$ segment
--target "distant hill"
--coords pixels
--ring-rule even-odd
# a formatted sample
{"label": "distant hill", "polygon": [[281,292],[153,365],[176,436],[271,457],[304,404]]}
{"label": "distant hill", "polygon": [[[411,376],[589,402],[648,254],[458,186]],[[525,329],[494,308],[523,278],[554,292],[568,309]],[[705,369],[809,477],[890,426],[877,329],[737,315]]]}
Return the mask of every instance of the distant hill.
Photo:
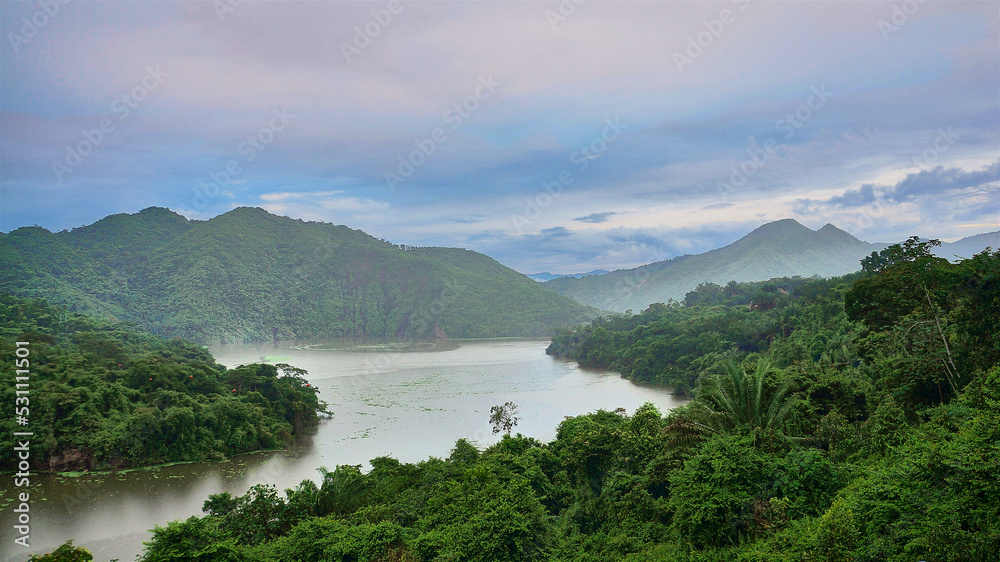
{"label": "distant hill", "polygon": [[530,274],[525,274],[530,278],[539,282],[544,282],[563,277],[570,277],[579,278],[592,275],[602,275],[608,273],[608,270],[598,269],[583,273],[563,274],[554,274],[549,272],[545,272]]}
{"label": "distant hill", "polygon": [[149,208],[135,214],[113,215],[87,226],[56,233],[35,226],[0,235],[0,290],[22,297],[42,297],[84,313],[134,322],[145,329],[166,336],[185,336],[205,343],[337,337],[375,337],[379,338],[545,336],[558,327],[591,319],[597,312],[557,294],[480,253],[450,248],[414,248],[397,246],[347,227],[275,216],[257,208],[239,208],[207,221],[193,221],[164,208]]}
{"label": "distant hill", "polygon": [[[815,232],[790,218],[762,225],[733,244],[698,255],[686,255],[630,269],[618,270],[603,275],[581,278],[563,277],[545,281],[545,286],[576,301],[606,310],[621,312],[630,309],[638,312],[655,302],[679,301],[699,284],[709,282],[723,285],[731,281],[744,282],[761,281],[777,277],[812,276],[830,277],[854,272],[860,270],[860,260],[872,253],[883,249],[889,244],[864,242],[829,223]],[[957,256],[970,257],[989,246],[1000,249],[1000,231],[968,237],[935,249],[936,254],[954,261]]]}
{"label": "distant hill", "polygon": [[705,282],[724,284],[730,281],[760,281],[776,277],[809,276],[817,275],[827,277],[845,274],[858,270],[860,260],[872,252],[882,249],[885,245],[864,242],[830,224],[814,232],[791,218],[763,225],[733,244],[698,255],[687,255],[631,269],[619,270],[597,277],[561,278],[546,282],[546,286],[577,301],[607,310],[622,311],[629,309],[640,311],[652,303],[683,299],[685,294]]}
{"label": "distant hill", "polygon": [[966,237],[951,243],[944,243],[939,247],[934,249],[934,254],[948,259],[951,261],[955,261],[959,258],[969,258],[989,247],[995,250],[1000,249],[1000,231],[995,231]]}

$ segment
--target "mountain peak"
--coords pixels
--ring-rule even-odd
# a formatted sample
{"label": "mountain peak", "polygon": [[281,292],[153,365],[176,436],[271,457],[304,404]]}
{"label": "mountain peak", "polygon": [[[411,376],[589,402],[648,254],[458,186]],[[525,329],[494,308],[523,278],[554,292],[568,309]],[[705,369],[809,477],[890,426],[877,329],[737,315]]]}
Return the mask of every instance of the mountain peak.
{"label": "mountain peak", "polygon": [[178,213],[168,208],[155,206],[150,206],[140,211],[136,215],[143,217],[168,217],[172,219],[181,218],[179,219],[188,220]]}
{"label": "mountain peak", "polygon": [[0,290],[33,296],[47,290],[55,302],[80,303],[101,314],[132,321],[160,334],[218,342],[354,337],[392,338],[457,337],[544,336],[563,326],[590,320],[599,313],[541,286],[483,254],[464,249],[422,248],[404,252],[359,230],[322,223],[306,223],[253,208],[239,208],[205,221],[189,221],[154,207],[139,214],[119,214],[64,234],[53,234],[41,228],[22,229],[1,239],[0,272],[30,272],[29,278],[0,274]]}
{"label": "mountain peak", "polygon": [[75,228],[66,233],[62,233],[70,243],[78,248],[117,256],[123,260],[135,254],[141,254],[161,244],[182,234],[191,227],[191,223],[183,216],[171,210],[161,207],[149,207],[137,213],[121,213],[105,217],[89,225]]}
{"label": "mountain peak", "polygon": [[813,232],[794,219],[788,218],[766,223],[753,230],[747,237],[772,237],[783,238],[791,236],[811,234]]}
{"label": "mountain peak", "polygon": [[829,239],[837,239],[854,243],[862,242],[854,236],[830,223],[828,223],[816,232],[821,235]]}

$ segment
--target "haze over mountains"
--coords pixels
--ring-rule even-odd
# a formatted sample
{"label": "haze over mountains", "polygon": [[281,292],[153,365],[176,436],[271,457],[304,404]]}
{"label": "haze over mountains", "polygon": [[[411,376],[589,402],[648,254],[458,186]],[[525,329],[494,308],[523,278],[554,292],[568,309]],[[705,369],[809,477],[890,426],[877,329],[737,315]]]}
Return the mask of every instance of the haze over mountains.
{"label": "haze over mountains", "polygon": [[1000,231],[996,231],[969,236],[951,243],[943,243],[940,247],[934,248],[933,252],[937,255],[948,259],[953,262],[962,259],[970,258],[987,247],[995,249],[1000,249]]}
{"label": "haze over mountains", "polygon": [[[577,278],[563,277],[547,281],[546,286],[577,301],[605,310],[624,312],[629,309],[639,312],[653,302],[666,302],[670,299],[680,300],[700,283],[709,282],[723,285],[730,281],[759,281],[777,277],[818,275],[826,278],[860,270],[860,260],[873,252],[885,248],[887,244],[862,241],[829,223],[815,232],[790,218],[762,225],[733,244],[697,255],[686,255],[630,269],[617,270],[604,275]],[[1000,231],[970,237],[936,248],[937,254],[953,260],[955,255],[970,257],[987,246],[1000,247]]]}
{"label": "haze over mountains", "polygon": [[571,277],[578,278],[593,275],[602,275],[610,272],[607,270],[601,269],[597,269],[582,273],[556,274],[549,272],[545,272],[525,274],[530,278],[536,281],[544,282],[563,277]]}
{"label": "haze over mountains", "polygon": [[[565,276],[539,283],[480,253],[462,249],[398,246],[344,226],[279,217],[258,208],[239,208],[206,221],[192,221],[167,209],[152,207],[135,214],[112,215],[90,225],[55,234],[41,227],[25,227],[0,236],[0,290],[68,305],[70,310],[130,321],[156,334],[188,337],[204,343],[340,337],[386,338],[548,336],[554,329],[588,320],[602,311],[642,310],[652,303],[680,299],[703,282],[756,281],[785,276],[833,276],[858,271],[860,259],[886,246],[864,242],[829,224],[815,232],[790,219],[765,224],[733,244],[698,255],[686,255],[632,269]],[[966,238],[938,249],[939,255],[968,257],[987,246],[1000,246],[1000,232]]]}
{"label": "haze over mountains", "polygon": [[335,337],[373,337],[380,338],[548,336],[554,328],[591,319],[597,312],[552,291],[482,254],[462,249],[400,247],[344,226],[282,218],[256,208],[239,208],[206,221],[191,221],[167,209],[153,207],[133,215],[115,214],[88,226],[55,233],[39,227],[21,228],[0,236],[0,290],[68,305],[71,310],[131,321],[157,334],[189,337],[204,343]]}

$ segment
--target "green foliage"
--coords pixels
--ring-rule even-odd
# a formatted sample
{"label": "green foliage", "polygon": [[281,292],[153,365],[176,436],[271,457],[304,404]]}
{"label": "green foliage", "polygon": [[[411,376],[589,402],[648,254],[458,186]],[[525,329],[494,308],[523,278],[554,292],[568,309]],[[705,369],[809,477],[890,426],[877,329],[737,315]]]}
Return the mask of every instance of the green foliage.
{"label": "green foliage", "polygon": [[857,360],[854,345],[856,328],[844,312],[843,296],[854,276],[828,280],[795,278],[774,279],[758,283],[730,283],[725,287],[703,285],[688,295],[684,304],[652,304],[640,314],[618,314],[599,318],[588,325],[558,332],[547,350],[549,354],[574,359],[582,365],[617,370],[631,380],[669,384],[682,394],[694,390],[702,373],[723,371],[732,361],[740,361],[753,354],[767,354],[778,368],[802,362],[845,366]]}
{"label": "green foliage", "polygon": [[369,337],[389,340],[446,337],[548,336],[556,327],[592,319],[597,313],[480,254],[461,249],[401,247],[346,227],[277,217],[257,208],[239,208],[207,221],[190,221],[166,209],[150,208],[134,215],[114,215],[87,226],[55,234],[34,226],[0,235],[0,291],[27,298],[41,297],[77,312],[133,322],[152,333],[168,337],[178,336],[205,343],[341,337]]}
{"label": "green foliage", "polygon": [[[995,404],[984,409],[970,408],[970,397],[964,396],[955,403],[934,408],[928,421],[910,431],[900,445],[888,448],[884,454],[871,457],[862,475],[839,494],[840,507],[825,516],[820,529],[826,549],[844,553],[853,552],[856,558],[895,560],[992,560],[1000,557],[1000,485],[996,478],[1000,465],[1000,416]],[[997,392],[1000,379],[1000,368],[995,368],[979,390],[988,394]]]}
{"label": "green foliage", "polygon": [[361,474],[359,466],[338,466],[331,472],[322,467],[318,470],[322,477],[320,488],[316,491],[315,502],[315,510],[317,515],[322,516],[328,515],[345,516],[356,511],[365,504],[368,491],[367,479]]}
{"label": "green foliage", "polygon": [[295,521],[290,512],[290,505],[282,500],[273,486],[259,484],[254,486],[243,496],[232,498],[228,493],[210,496],[203,509],[218,519],[218,530],[234,539],[238,543],[251,545],[271,540],[287,532]]}
{"label": "green foliage", "polygon": [[93,560],[92,554],[83,547],[73,547],[73,541],[69,540],[52,552],[44,555],[32,555],[28,558],[30,562],[85,562]]}
{"label": "green foliage", "polygon": [[[0,293],[0,358],[6,365],[15,365],[16,341],[29,341],[30,407],[35,468],[56,470],[122,468],[178,461],[204,460],[283,446],[308,425],[315,424],[322,409],[317,390],[304,380],[304,371],[285,365],[249,365],[230,370],[218,365],[204,348],[179,339],[166,340],[133,330],[123,324],[106,322],[71,313],[40,300],[22,300]],[[3,371],[0,398],[14,405],[16,385],[14,368]],[[6,417],[1,424],[0,446],[13,448],[14,417]],[[14,457],[3,456],[0,469],[14,469]]]}
{"label": "green foliage", "polygon": [[548,523],[545,510],[533,492],[529,482],[523,476],[504,477],[493,467],[480,465],[468,469],[456,479],[450,479],[428,500],[424,516],[416,522],[416,527],[424,532],[415,543],[415,550],[422,559],[461,559],[499,562],[536,559],[547,547]]}
{"label": "green foliage", "polygon": [[1000,252],[985,251],[969,259],[953,264],[929,254],[929,245],[911,241],[910,249],[892,246],[886,250],[906,258],[888,262],[880,273],[857,281],[845,295],[845,309],[849,318],[866,326],[858,345],[859,354],[870,366],[877,392],[891,396],[907,409],[916,410],[943,403],[955,397],[979,370],[990,368],[1000,359],[1000,343],[991,328],[1000,326],[1000,286]]}
{"label": "green foliage", "polygon": [[[633,412],[601,410],[562,420],[551,443],[508,433],[486,450],[460,439],[446,459],[431,458],[413,465],[385,457],[373,459],[367,475],[356,466],[340,466],[279,495],[273,487],[256,486],[242,496],[214,495],[204,504],[206,515],[156,528],[142,560],[471,561],[777,561],[938,560],[959,562],[1000,559],[1000,367],[996,336],[983,327],[999,326],[1000,254],[988,251],[953,265],[934,258],[917,242],[886,253],[867,275],[830,280],[774,280],[770,283],[699,287],[688,304],[653,305],[640,314],[613,315],[556,336],[549,351],[589,364],[615,367],[634,379],[685,384],[697,393],[690,403],[663,416],[649,403]],[[55,350],[67,342],[87,360],[72,361],[71,376],[47,380],[52,410],[75,423],[85,423],[107,404],[130,414],[130,428],[169,424],[181,437],[204,400],[184,393],[185,384],[239,390],[227,406],[235,412],[267,403],[274,417],[290,425],[303,399],[279,385],[301,379],[291,367],[250,366],[230,371],[219,369],[195,346],[165,343],[173,360],[133,356],[140,335],[126,332],[114,336],[93,327],[63,335],[63,324],[84,321],[29,301],[6,309],[9,319],[31,317],[35,340]],[[71,378],[123,359],[128,368],[109,370],[119,388],[96,390]],[[124,407],[148,395],[156,398],[142,407]]]}
{"label": "green foliage", "polygon": [[254,560],[275,560],[303,562],[416,562],[416,558],[404,548],[403,530],[400,526],[387,522],[354,525],[340,521],[332,517],[322,517],[309,520],[297,526],[287,535],[254,551]]}
{"label": "green foliage", "polygon": [[917,261],[934,257],[932,248],[941,246],[940,240],[930,240],[926,242],[921,242],[918,236],[912,236],[901,244],[894,244],[878,252],[874,252],[869,256],[861,260],[862,272],[869,274],[880,274],[888,269],[907,261]]}
{"label": "green foliage", "polygon": [[[1000,366],[977,377],[958,401],[932,409],[926,422],[911,425],[895,403],[886,402],[867,420],[848,422],[863,441],[849,464],[835,462],[821,449],[790,441],[783,450],[770,450],[737,426],[715,432],[686,448],[671,447],[663,434],[676,412],[665,418],[649,404],[633,413],[600,411],[564,420],[551,444],[509,435],[483,451],[459,440],[448,459],[404,464],[389,458],[372,459],[372,471],[363,475],[354,467],[340,467],[323,475],[339,474],[338,490],[364,480],[363,501],[330,515],[295,510],[320,490],[310,480],[280,499],[272,489],[254,489],[238,499],[222,493],[205,502],[208,516],[157,528],[143,561],[164,559],[165,553],[197,559],[205,553],[234,560],[506,561],[511,560],[657,561],[886,560],[992,560],[1000,553],[1000,455]],[[232,519],[242,506],[256,506],[245,519]]]}
{"label": "green foliage", "polygon": [[192,517],[183,521],[174,521],[164,527],[156,526],[152,531],[153,535],[141,558],[142,562],[171,562],[177,560],[183,560],[195,562],[210,562],[214,561],[241,562],[247,559],[238,553],[235,542],[225,538],[218,528],[218,523],[210,518]]}
{"label": "green foliage", "polygon": [[700,413],[705,425],[725,432],[749,435],[756,441],[774,438],[776,432],[780,432],[793,404],[790,395],[792,381],[788,380],[779,388],[770,393],[766,391],[765,380],[771,367],[767,360],[758,360],[752,374],[747,374],[746,369],[732,362],[727,365],[726,375],[722,377],[710,377],[703,380],[697,394],[698,399],[692,413]]}
{"label": "green foliage", "polygon": [[772,493],[775,497],[787,499],[786,513],[789,518],[796,519],[806,516],[818,516],[829,508],[835,495],[846,483],[846,471],[836,466],[821,451],[814,449],[792,449],[781,459],[775,462],[771,476]]}
{"label": "green foliage", "polygon": [[492,433],[497,434],[503,432],[509,435],[520,419],[516,416],[517,412],[517,405],[508,401],[504,405],[492,406],[489,420],[492,426]]}
{"label": "green foliage", "polygon": [[766,500],[766,477],[770,471],[770,459],[755,447],[748,437],[724,435],[706,442],[700,452],[684,463],[683,469],[673,474],[670,481],[671,490],[669,507],[673,514],[671,531],[681,542],[699,549],[710,546],[723,546],[735,544],[754,531],[755,517],[761,509],[760,504]]}

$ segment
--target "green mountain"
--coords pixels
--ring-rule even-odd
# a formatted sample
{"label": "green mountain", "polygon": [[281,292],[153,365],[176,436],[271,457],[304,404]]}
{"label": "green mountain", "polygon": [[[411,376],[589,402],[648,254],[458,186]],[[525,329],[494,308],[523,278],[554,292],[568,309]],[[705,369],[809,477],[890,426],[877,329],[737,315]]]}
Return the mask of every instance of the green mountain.
{"label": "green mountain", "polygon": [[693,290],[701,283],[713,283],[724,285],[730,281],[744,282],[765,280],[777,277],[814,276],[830,277],[850,273],[860,269],[859,261],[871,253],[883,249],[884,245],[864,242],[830,224],[815,232],[790,218],[763,225],[731,245],[697,255],[687,255],[630,269],[618,270],[604,275],[579,278],[564,277],[546,282],[546,286],[579,302],[607,310],[624,311],[629,309],[640,311],[652,303],[683,299],[686,293]]}
{"label": "green mountain", "polygon": [[590,319],[597,312],[557,294],[482,254],[460,249],[400,247],[348,227],[275,216],[257,208],[239,208],[207,221],[193,221],[164,208],[148,208],[139,213],[112,215],[89,226],[53,233],[39,227],[22,228],[0,236],[0,290],[24,297],[43,297],[77,312],[133,322],[154,333],[211,342],[348,337],[389,338],[547,336],[556,328]]}

